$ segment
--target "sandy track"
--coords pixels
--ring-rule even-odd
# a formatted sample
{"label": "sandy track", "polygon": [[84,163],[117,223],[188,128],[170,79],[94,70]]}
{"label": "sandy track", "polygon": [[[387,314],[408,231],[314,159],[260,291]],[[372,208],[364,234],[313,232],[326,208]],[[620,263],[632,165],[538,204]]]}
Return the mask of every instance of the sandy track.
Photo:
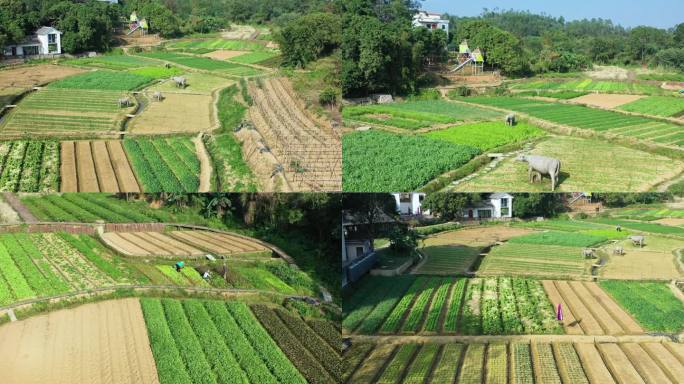
{"label": "sandy track", "polygon": [[0,327],[0,380],[3,384],[62,383],[116,384],[159,383],[142,313],[137,299],[125,299],[84,305],[75,309],[63,310]]}
{"label": "sandy track", "polygon": [[210,192],[211,186],[211,182],[212,168],[210,159],[206,148],[202,139],[202,134],[200,134],[192,140],[195,146],[195,148],[200,164],[199,187],[198,192],[203,193]]}
{"label": "sandy track", "polygon": [[646,382],[656,384],[666,384],[671,382],[667,376],[640,345],[636,343],[626,343],[621,345],[623,351],[629,358],[635,368]]}

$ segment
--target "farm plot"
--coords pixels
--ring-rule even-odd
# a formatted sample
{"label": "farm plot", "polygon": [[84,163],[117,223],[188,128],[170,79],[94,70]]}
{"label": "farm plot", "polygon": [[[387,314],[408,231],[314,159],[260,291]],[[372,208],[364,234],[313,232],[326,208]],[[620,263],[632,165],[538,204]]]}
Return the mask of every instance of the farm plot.
{"label": "farm plot", "polygon": [[577,79],[579,80],[560,81],[537,80],[517,83],[511,86],[512,89],[554,90],[596,91],[615,93],[648,94],[662,94],[662,89],[656,85],[639,82],[630,82],[604,81],[588,79]]}
{"label": "farm plot", "polygon": [[20,67],[0,70],[0,101],[2,106],[11,102],[18,95],[34,86],[38,86],[73,75],[85,72],[81,69],[45,64]]}
{"label": "farm plot", "polygon": [[684,328],[684,305],[673,293],[666,283],[648,282],[604,281],[599,284],[613,298],[642,324],[647,331],[657,332],[680,333]]}
{"label": "farm plot", "polygon": [[328,124],[324,125],[312,117],[301,102],[296,98],[289,82],[283,78],[264,79],[260,84],[249,83],[249,92],[254,102],[249,111],[250,119],[279,163],[292,190],[323,191],[340,191],[342,187],[342,150],[338,135]]}
{"label": "farm plot", "polygon": [[491,120],[501,117],[501,113],[461,103],[455,103],[439,100],[425,100],[423,101],[412,101],[400,103],[366,106],[357,106],[345,108],[343,112],[343,117],[350,122],[359,122],[383,125],[410,130],[415,130],[432,126],[454,123],[461,121],[470,121]]}
{"label": "farm plot", "polygon": [[[669,158],[631,149],[597,140],[554,136],[537,144],[530,154],[546,156],[560,159],[562,165],[559,185],[555,191],[566,191],[589,190],[607,192],[635,192],[648,190],[658,184],[674,177],[684,170],[684,163]],[[546,177],[542,183],[529,183],[528,169],[527,165],[514,159],[509,159],[504,161],[494,170],[458,184],[452,190],[474,192],[481,191],[504,190],[512,192],[550,192],[550,180]]]}
{"label": "farm plot", "polygon": [[684,236],[684,228],[677,227],[657,224],[658,223],[652,223],[640,221],[605,218],[591,219],[592,222],[614,226],[619,225],[625,228],[637,231],[658,234]]}
{"label": "farm plot", "polygon": [[474,228],[466,228],[455,231],[441,233],[431,236],[424,240],[424,246],[453,245],[457,244],[472,247],[483,248],[494,244],[501,241],[505,241],[511,238],[528,234],[533,231],[523,228],[500,225],[494,226],[485,226]]}
{"label": "farm plot", "polygon": [[171,62],[186,67],[202,70],[210,71],[222,74],[241,77],[246,76],[254,76],[262,73],[262,71],[253,67],[242,65],[221,60],[215,60],[205,57],[188,55],[170,52],[151,52],[142,54],[140,56]]}
{"label": "farm plot", "polygon": [[265,51],[261,52],[252,52],[240,55],[235,56],[229,59],[229,61],[242,64],[258,64],[266,61],[271,60],[280,55],[278,51]]}
{"label": "farm plot", "polygon": [[265,44],[255,41],[221,39],[220,39],[200,39],[196,40],[181,40],[172,42],[167,44],[167,48],[174,49],[205,49],[222,50],[245,51],[263,51],[267,50]]}
{"label": "farm plot", "polygon": [[[350,364],[348,382],[365,384],[390,382],[403,383],[534,383],[586,383],[597,384],[621,382],[653,382],[664,383],[677,382],[683,371],[676,352],[677,344],[671,343],[530,343],[512,343],[470,344],[451,343],[399,344],[384,345],[364,344],[358,347],[355,342],[343,355],[344,362]],[[367,357],[361,361],[359,355]]]}
{"label": "farm plot", "polygon": [[[675,254],[676,249],[682,246],[682,241],[655,236],[646,236],[646,246],[642,248],[635,246],[623,234],[617,243],[604,247],[605,253],[609,255],[608,262],[600,272],[600,276],[610,279],[639,280],[646,280],[651,279],[655,280],[678,279],[684,275],[678,267]],[[624,254],[618,255],[612,254],[616,245],[623,246]]]}
{"label": "farm plot", "polygon": [[536,137],[545,136],[544,131],[532,125],[524,123],[520,123],[513,127],[508,126],[502,122],[489,122],[485,123],[481,123],[462,125],[438,131],[434,131],[425,135],[431,138],[443,140],[456,144],[460,144],[475,147],[483,151],[488,150],[508,144],[522,142]]}
{"label": "farm plot", "polygon": [[571,99],[573,103],[581,104],[598,107],[612,109],[640,100],[643,96],[633,95],[609,94],[597,94],[593,93],[590,94]]}
{"label": "farm plot", "polygon": [[196,192],[199,187],[200,162],[195,151],[195,147],[189,137],[173,137],[171,138],[149,139],[126,139],[123,143],[124,148],[139,182],[144,192]]}
{"label": "farm plot", "polygon": [[126,192],[136,193],[141,191],[120,141],[63,141],[61,145],[61,165],[60,169],[61,181],[60,192],[107,192],[111,193]]}
{"label": "farm plot", "polygon": [[416,190],[441,174],[465,164],[481,152],[478,148],[456,144],[420,136],[402,135],[377,131],[369,131],[345,134],[342,141],[343,161],[343,191],[348,192],[375,192],[395,190],[404,191]]}
{"label": "farm plot", "polygon": [[83,382],[103,384],[113,382],[124,384],[145,383],[160,383],[138,299],[125,299],[83,305],[74,309],[63,310],[5,325],[0,328],[0,381],[7,384],[34,384],[52,382],[76,383]]}
{"label": "farm plot", "polygon": [[457,245],[449,245],[445,246],[430,246],[422,248],[421,251],[427,256],[427,260],[416,268],[413,273],[420,274],[451,275],[457,275],[466,273],[473,264],[479,255],[480,249]]}
{"label": "farm plot", "polygon": [[101,237],[106,244],[120,253],[127,256],[169,256],[202,257],[208,252],[218,255],[234,255],[266,252],[267,248],[256,242],[241,237],[228,234],[202,231],[172,231],[170,232],[105,232]]}
{"label": "farm plot", "polygon": [[552,245],[572,247],[591,247],[609,240],[605,237],[581,233],[553,231],[548,232],[541,232],[512,238],[509,242],[513,244]]}
{"label": "farm plot", "polygon": [[142,67],[154,65],[154,61],[135,56],[127,55],[104,55],[93,57],[88,57],[66,60],[62,64],[81,66],[110,69],[113,70],[124,70],[141,68]]}
{"label": "farm plot", "polygon": [[154,80],[149,77],[132,73],[102,70],[89,72],[69,77],[65,79],[50,83],[49,88],[56,89],[80,89],[99,90],[122,91],[129,91],[141,88],[144,85]]}
{"label": "farm plot", "polygon": [[660,144],[677,146],[684,145],[684,134],[681,126],[662,122],[657,120],[587,107],[511,97],[476,97],[463,100],[476,104],[493,106],[509,110],[525,113],[535,118],[566,126],[590,130],[605,134],[605,133],[634,138]]}
{"label": "farm plot", "polygon": [[147,208],[145,203],[128,202],[111,195],[88,193],[64,193],[60,195],[53,194],[42,196],[21,196],[21,201],[39,220],[61,222],[94,222],[100,220],[110,223],[148,222],[169,221],[170,219],[156,210]]}
{"label": "farm plot", "polygon": [[582,255],[582,248],[556,245],[520,244],[510,242],[493,248],[491,252],[485,257],[477,273],[488,276],[493,275],[519,275],[543,277],[555,277],[559,278],[568,276],[579,277],[588,275],[589,262]]}
{"label": "farm plot", "polygon": [[[538,281],[515,278],[459,279],[423,276],[411,280],[381,279],[372,279],[364,286],[358,289],[350,299],[350,307],[345,309],[343,324],[345,331],[363,334],[379,333],[384,334],[465,334],[469,335],[490,334],[538,334],[557,333],[561,331],[555,321],[553,308]],[[371,292],[376,287],[379,292]]]}
{"label": "farm plot", "polygon": [[[684,210],[663,208],[630,208],[626,209],[618,209],[610,211],[610,216],[616,218],[629,219],[655,222],[656,224],[669,225],[659,220],[666,219],[674,219],[673,222],[677,222],[677,220],[684,219]],[[670,224],[677,226],[682,224]]]}
{"label": "farm plot", "polygon": [[542,283],[552,304],[555,308],[560,304],[563,309],[564,318],[562,325],[567,334],[606,335],[644,334],[643,328],[605,292],[595,282],[567,281],[543,281]]}
{"label": "farm plot", "polygon": [[168,80],[160,84],[151,86],[147,88],[147,94],[151,95],[156,91],[160,91],[164,94],[169,93],[184,93],[209,95],[216,90],[225,88],[233,85],[235,81],[224,78],[203,73],[188,73],[183,75],[186,79],[186,88],[180,88],[176,86],[175,82]]}
{"label": "farm plot", "polygon": [[12,141],[8,142],[0,142],[0,190],[11,192],[56,192],[58,188],[58,172],[59,160],[58,143],[49,141]]}
{"label": "farm plot", "polygon": [[642,99],[620,106],[619,109],[625,111],[641,113],[645,114],[665,117],[680,116],[684,111],[684,98],[680,97],[653,96]]}
{"label": "farm plot", "polygon": [[[146,135],[180,133],[196,133],[211,130],[215,125],[212,117],[213,99],[210,95],[165,93],[162,102],[153,101],[138,115],[131,120],[128,129],[131,135]],[[153,98],[148,95],[149,101]]]}
{"label": "farm plot", "polygon": [[34,92],[27,97],[14,109],[8,115],[0,127],[2,134],[8,136],[48,136],[56,134],[66,136],[102,135],[110,133],[120,129],[123,118],[134,107],[120,108],[117,103],[120,98],[128,98],[133,101],[125,92],[117,91],[59,89],[47,88]]}
{"label": "farm plot", "polygon": [[[275,341],[280,348],[297,368],[308,382],[315,383],[335,383],[339,382],[342,374],[341,369],[341,358],[339,350],[329,345],[299,317],[294,316],[279,308],[274,308],[263,305],[252,305],[251,309],[261,324]],[[300,380],[296,376],[294,380]]]}

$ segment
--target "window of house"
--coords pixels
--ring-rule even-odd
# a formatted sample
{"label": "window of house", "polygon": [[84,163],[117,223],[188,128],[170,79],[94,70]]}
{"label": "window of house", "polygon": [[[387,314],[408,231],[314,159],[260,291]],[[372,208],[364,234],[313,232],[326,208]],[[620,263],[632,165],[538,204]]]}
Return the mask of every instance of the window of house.
{"label": "window of house", "polygon": [[501,207],[503,208],[507,208],[508,206],[508,199],[506,198],[502,198],[501,201]]}
{"label": "window of house", "polygon": [[49,34],[48,37],[48,43],[56,43],[56,34]]}
{"label": "window of house", "polygon": [[487,219],[492,217],[492,213],[491,210],[478,210],[478,217],[480,218]]}
{"label": "window of house", "polygon": [[356,249],[356,258],[360,258],[363,257],[364,253],[364,247],[360,246],[357,246]]}

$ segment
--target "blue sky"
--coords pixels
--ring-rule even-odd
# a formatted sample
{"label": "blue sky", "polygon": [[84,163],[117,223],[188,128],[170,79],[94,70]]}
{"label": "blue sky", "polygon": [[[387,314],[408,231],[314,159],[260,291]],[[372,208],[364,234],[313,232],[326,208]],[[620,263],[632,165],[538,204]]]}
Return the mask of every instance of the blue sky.
{"label": "blue sky", "polygon": [[475,16],[480,14],[483,8],[496,8],[505,9],[528,10],[534,13],[545,13],[556,17],[563,16],[567,20],[599,18],[610,19],[615,23],[628,27],[647,25],[662,28],[669,28],[684,22],[684,0],[551,0],[465,0],[424,0],[422,8],[430,11],[443,12],[459,16]]}

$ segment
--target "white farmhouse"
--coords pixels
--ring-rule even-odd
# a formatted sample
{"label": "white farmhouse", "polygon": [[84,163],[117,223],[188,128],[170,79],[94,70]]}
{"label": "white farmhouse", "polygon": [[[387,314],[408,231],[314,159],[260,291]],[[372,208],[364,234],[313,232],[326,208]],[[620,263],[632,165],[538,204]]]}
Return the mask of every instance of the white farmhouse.
{"label": "white farmhouse", "polygon": [[414,27],[424,27],[431,30],[435,30],[440,29],[449,34],[449,20],[445,19],[442,19],[442,15],[440,14],[430,12],[421,10],[416,13],[413,17],[413,21],[412,23]]}
{"label": "white farmhouse", "polygon": [[464,209],[463,218],[467,220],[477,220],[500,219],[509,219],[513,217],[513,212],[512,208],[513,196],[507,193],[495,193],[490,195],[479,204],[476,206]]}
{"label": "white farmhouse", "polygon": [[38,29],[33,36],[28,37],[23,41],[17,44],[6,46],[4,50],[4,56],[9,58],[18,57],[50,55],[58,55],[62,53],[61,46],[61,32],[54,28],[45,26]]}
{"label": "white farmhouse", "polygon": [[423,211],[421,206],[424,199],[426,195],[425,193],[393,193],[396,203],[397,211],[401,215],[417,216],[422,215],[430,215],[429,209],[428,211]]}

